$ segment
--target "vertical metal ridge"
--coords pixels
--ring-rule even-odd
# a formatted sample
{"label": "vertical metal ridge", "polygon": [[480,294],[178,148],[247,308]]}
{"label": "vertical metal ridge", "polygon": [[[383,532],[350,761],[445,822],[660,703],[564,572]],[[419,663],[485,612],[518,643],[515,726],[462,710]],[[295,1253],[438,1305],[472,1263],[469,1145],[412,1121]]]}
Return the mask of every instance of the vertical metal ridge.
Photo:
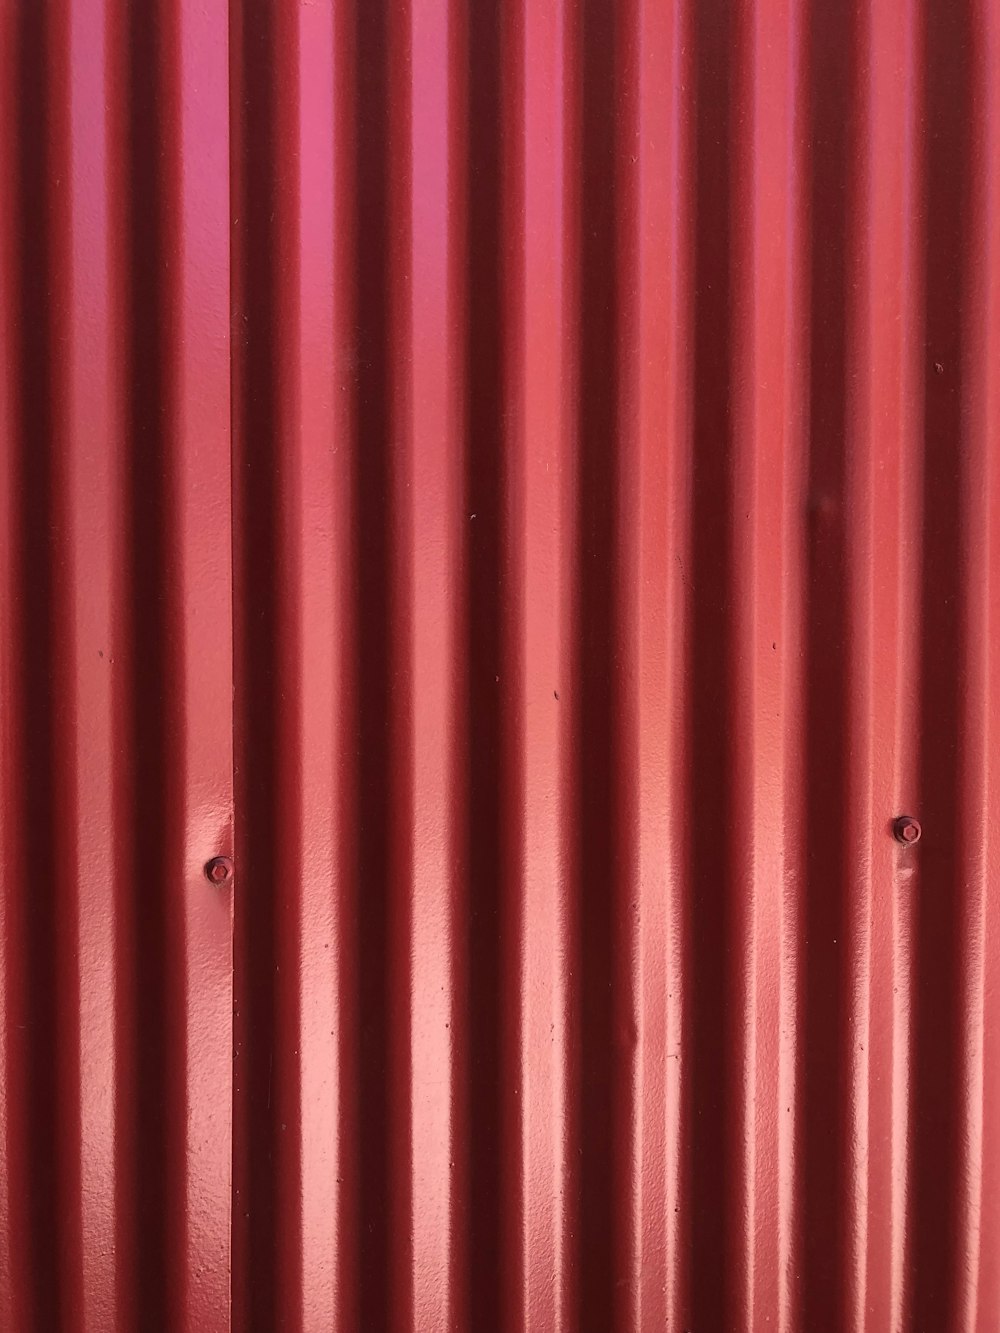
{"label": "vertical metal ridge", "polygon": [[[667,1328],[681,1323],[687,1297],[685,1253],[691,1201],[680,1131],[689,1069],[683,1042],[687,969],[684,946],[687,857],[683,793],[689,760],[684,722],[690,701],[687,665],[689,652],[691,543],[689,511],[692,413],[691,300],[692,211],[690,196],[692,160],[691,69],[691,9],[684,0],[665,6],[644,0],[638,9],[636,180],[634,303],[632,322],[622,327],[622,358],[636,451],[636,522],[625,525],[623,553],[636,588],[636,871],[639,897],[636,980],[639,1032],[635,1071],[637,1183],[635,1205],[638,1234],[636,1324]],[[626,363],[624,353],[628,338],[634,336],[636,356]],[[664,71],[671,91],[663,97]]]}
{"label": "vertical metal ridge", "polygon": [[640,781],[636,740],[641,672],[637,644],[640,604],[634,566],[635,552],[628,535],[640,506],[641,437],[636,428],[635,354],[640,306],[638,281],[639,237],[633,221],[638,206],[640,122],[639,77],[642,56],[640,4],[620,5],[616,18],[614,101],[618,108],[614,137],[615,285],[614,371],[616,383],[614,415],[615,492],[606,498],[614,507],[615,534],[611,573],[613,590],[612,637],[616,766],[623,774],[611,803],[617,844],[613,865],[611,1043],[613,1064],[610,1144],[612,1189],[609,1228],[611,1236],[612,1321],[616,1327],[636,1326],[641,1299],[642,1234],[639,1207],[642,1155],[639,1056],[642,1028],[641,997],[637,985],[637,967],[642,935],[643,900],[639,848]]}
{"label": "vertical metal ridge", "polygon": [[291,534],[298,541],[299,671],[299,718],[295,744],[301,757],[300,882],[299,1028],[295,1050],[300,1078],[299,1164],[301,1197],[301,1265],[298,1290],[287,1298],[304,1328],[349,1326],[354,1303],[347,1214],[353,1199],[351,1127],[340,1107],[349,1094],[354,1065],[348,1038],[356,1020],[352,996],[349,877],[345,870],[351,833],[344,812],[351,795],[345,775],[350,687],[345,661],[352,632],[348,602],[350,575],[350,450],[333,442],[350,440],[350,412],[345,403],[345,272],[351,243],[345,237],[348,192],[341,188],[346,155],[343,142],[350,92],[343,34],[330,7],[304,6],[298,10],[298,122],[297,126],[299,427],[300,483]]}
{"label": "vertical metal ridge", "polygon": [[520,65],[521,101],[511,120],[517,127],[521,177],[521,282],[512,292],[511,379],[518,396],[510,449],[510,541],[517,642],[510,648],[521,696],[516,704],[520,755],[517,815],[521,840],[516,873],[520,896],[518,1077],[520,1116],[520,1289],[511,1295],[510,1323],[528,1329],[534,1321],[557,1331],[574,1327],[576,1305],[572,1282],[576,1267],[573,1183],[575,1178],[570,1037],[573,955],[561,942],[571,938],[570,854],[572,819],[568,782],[572,717],[571,608],[575,513],[571,442],[575,421],[572,389],[573,227],[571,150],[574,140],[568,121],[572,83],[568,14],[560,0],[550,6],[525,5],[521,11],[520,43],[511,45],[511,59]]}
{"label": "vertical metal ridge", "polygon": [[745,901],[738,955],[742,972],[742,1233],[737,1257],[742,1323],[754,1328],[770,1320],[782,1330],[794,1326],[794,1222],[796,977],[787,942],[798,927],[797,905],[786,889],[802,875],[795,744],[801,722],[798,678],[793,666],[799,649],[802,548],[799,532],[804,460],[803,402],[794,358],[804,335],[803,182],[797,143],[804,120],[801,73],[805,52],[805,5],[780,1],[758,5],[743,35],[742,103],[750,108],[737,166],[740,176],[734,211],[737,285],[734,295],[740,363],[747,367],[735,390],[733,537],[737,575],[734,602],[737,672],[733,823],[742,846],[737,873]]}
{"label": "vertical metal ridge", "polygon": [[[112,161],[106,104],[111,86],[104,0],[72,0],[69,10],[70,199],[72,283],[66,342],[70,379],[68,455],[74,610],[75,677],[74,706],[77,870],[80,1154],[80,1225],[83,1244],[81,1324],[115,1327],[119,1308],[119,1273],[116,1246],[117,1223],[116,1090],[118,1076],[116,1030],[123,998],[116,929],[115,855],[121,770],[117,744],[115,666],[119,645],[117,625],[123,600],[119,558],[122,550],[122,442],[120,404],[114,393],[112,322]],[[91,840],[88,833],[95,828],[109,831],[109,838]]]}
{"label": "vertical metal ridge", "polygon": [[[730,358],[730,455],[726,463],[729,512],[722,515],[729,529],[731,621],[728,749],[729,789],[728,838],[729,950],[739,960],[730,983],[729,1039],[734,1067],[725,1095],[735,1143],[727,1164],[733,1178],[724,1237],[726,1273],[726,1322],[750,1323],[757,1284],[757,1251],[771,1239],[759,1220],[760,1183],[756,1178],[756,1156],[760,1133],[757,1110],[768,1095],[755,1067],[764,1032],[755,1012],[767,983],[767,950],[758,930],[766,893],[757,871],[761,859],[767,855],[767,820],[758,803],[757,785],[767,761],[766,731],[759,735],[758,702],[767,665],[758,662],[758,635],[770,620],[765,592],[757,585],[761,562],[782,556],[772,518],[770,543],[761,551],[757,532],[769,504],[780,506],[781,478],[765,483],[761,474],[772,460],[760,456],[757,440],[757,413],[763,410],[764,385],[774,383],[774,371],[767,371],[768,349],[756,328],[756,286],[763,264],[757,232],[758,212],[767,209],[766,171],[757,172],[768,145],[768,126],[756,103],[758,65],[755,24],[748,15],[734,20],[730,29],[732,102],[728,118],[730,173]],[[780,593],[780,564],[767,581],[767,591]],[[772,301],[770,330],[780,328],[778,300]],[[735,108],[752,107],[746,121]],[[738,366],[748,367],[745,378],[733,373]]]}
{"label": "vertical metal ridge", "polygon": [[129,492],[132,463],[131,436],[128,263],[130,258],[128,140],[130,76],[123,9],[115,0],[105,0],[103,17],[105,138],[109,169],[105,202],[107,213],[107,283],[108,429],[114,451],[114,480],[109,498],[112,513],[109,528],[114,569],[112,622],[108,627],[110,643],[97,649],[106,653],[111,694],[110,739],[117,761],[109,776],[116,814],[110,847],[113,914],[113,952],[117,1008],[114,1032],[113,1137],[114,1187],[113,1199],[115,1283],[111,1296],[119,1321],[132,1318],[137,1307],[135,1174],[138,1151],[134,1109],[136,1096],[134,1047],[138,1039],[133,932],[135,900],[128,828],[132,819],[133,757],[130,714],[130,687],[132,679],[131,570],[130,542],[133,534]]}
{"label": "vertical metal ridge", "polygon": [[[873,60],[872,45],[878,35],[878,15],[862,8],[853,35],[854,76],[858,106],[849,132],[852,169],[846,187],[844,338],[845,406],[842,486],[844,503],[843,552],[846,629],[846,756],[862,755],[864,763],[849,765],[844,793],[845,880],[840,928],[844,942],[843,1055],[846,1096],[842,1098],[844,1167],[848,1178],[844,1199],[843,1258],[844,1318],[861,1327],[874,1304],[868,1270],[871,1222],[879,1220],[872,1207],[871,1123],[880,1070],[871,1081],[872,1045],[881,1035],[872,1024],[873,949],[885,920],[878,907],[891,901],[894,886],[883,879],[876,893],[876,873],[887,868],[887,856],[866,855],[878,817],[873,808],[876,781],[887,776],[879,760],[887,752],[892,773],[894,711],[883,717],[888,736],[879,737],[880,721],[873,708],[879,684],[875,670],[885,659],[878,650],[894,630],[893,613],[876,617],[873,573],[876,530],[881,536],[887,559],[893,557],[891,523],[897,518],[898,499],[881,494],[878,474],[881,450],[898,447],[899,428],[886,439],[878,415],[886,388],[883,362],[895,349],[900,368],[905,364],[905,341],[899,354],[900,312],[894,310],[890,255],[886,253],[885,187],[891,183],[875,178],[867,145],[906,130],[903,115],[887,116],[894,104],[879,85],[889,69]],[[899,219],[891,218],[892,254],[900,259]],[[892,182],[892,204],[906,197],[901,178]],[[905,10],[901,11],[897,39],[905,41]],[[872,291],[885,279],[886,284],[876,300]],[[876,1162],[893,1162],[891,1150]],[[886,1217],[892,1218],[891,1202],[885,1200]],[[883,1306],[883,1323],[891,1311]]]}
{"label": "vertical metal ridge", "polygon": [[177,306],[175,467],[177,471],[173,563],[182,601],[176,630],[181,661],[177,728],[183,740],[178,762],[181,789],[177,879],[167,908],[177,913],[183,940],[178,972],[184,1030],[182,1081],[183,1173],[170,1204],[183,1215],[183,1245],[169,1280],[176,1289],[174,1323],[187,1333],[225,1324],[230,1311],[232,1131],[233,902],[230,882],[208,884],[203,870],[209,858],[233,855],[233,749],[232,464],[230,430],[230,198],[227,120],[228,26],[225,6],[205,6],[198,0],[177,0],[175,153],[177,158],[176,267],[172,276]]}
{"label": "vertical metal ridge", "polygon": [[461,678],[469,600],[463,589],[467,569],[468,530],[480,516],[466,512],[464,440],[465,365],[462,335],[469,300],[461,261],[467,217],[466,184],[474,167],[466,161],[467,128],[462,55],[465,17],[457,5],[414,0],[410,10],[409,235],[408,239],[409,307],[402,321],[409,338],[409,412],[406,430],[409,551],[412,778],[408,798],[411,826],[410,1137],[411,1326],[463,1327],[474,1297],[464,1284],[476,1205],[466,1197],[476,1143],[466,1103],[470,1070],[470,1024],[464,1000],[470,986],[465,869],[471,859],[462,822],[467,784],[463,779],[463,749],[467,728],[467,683]]}

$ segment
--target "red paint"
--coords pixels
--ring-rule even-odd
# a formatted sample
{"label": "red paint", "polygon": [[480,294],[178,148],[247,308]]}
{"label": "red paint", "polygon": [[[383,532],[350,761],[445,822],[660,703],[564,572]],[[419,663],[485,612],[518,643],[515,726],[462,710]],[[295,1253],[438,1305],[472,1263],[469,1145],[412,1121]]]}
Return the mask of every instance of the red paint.
{"label": "red paint", "polygon": [[1000,20],[994,0],[867,0],[842,12],[818,0],[321,0],[313,3],[63,0],[0,8],[0,1328],[371,1329],[977,1329],[1000,1324],[1000,1069],[997,880],[1000,532]]}
{"label": "red paint", "polygon": [[906,845],[914,844],[920,839],[922,832],[919,822],[908,816],[899,816],[893,822],[893,830],[896,840]]}
{"label": "red paint", "polygon": [[226,14],[183,0],[136,7],[96,0],[68,0],[47,6],[4,5],[0,18],[0,150],[8,184],[0,210],[3,528],[0,599],[4,606],[0,812],[3,906],[0,1018],[3,1097],[0,1115],[0,1324],[11,1329],[135,1327],[143,1321],[179,1329],[227,1327],[230,1298],[232,899],[206,885],[202,869],[211,855],[232,851],[231,503],[227,75]]}

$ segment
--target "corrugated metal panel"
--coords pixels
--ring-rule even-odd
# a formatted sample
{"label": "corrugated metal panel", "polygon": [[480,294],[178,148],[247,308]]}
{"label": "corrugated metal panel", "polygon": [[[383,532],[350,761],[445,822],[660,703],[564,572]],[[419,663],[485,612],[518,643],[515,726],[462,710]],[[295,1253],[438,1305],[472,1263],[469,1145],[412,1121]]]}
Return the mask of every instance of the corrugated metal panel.
{"label": "corrugated metal panel", "polygon": [[[993,1329],[1000,1325],[1000,1039],[996,825],[1000,604],[1000,9],[994,0],[317,0],[313,3],[75,0],[7,4],[0,6],[0,300],[2,819],[0,1323],[4,1328],[469,1329]],[[235,990],[228,887],[208,884],[201,866],[228,845],[235,794]],[[922,821],[917,845],[892,837],[900,813]]]}
{"label": "corrugated metal panel", "polygon": [[195,0],[131,5],[91,0],[15,3],[0,3],[0,294],[2,486],[0,509],[2,931],[0,986],[0,1326],[5,1330],[225,1327],[228,1318],[231,1131],[232,900],[227,888],[209,887],[201,868],[210,855],[231,851],[232,823],[229,255],[226,15]]}

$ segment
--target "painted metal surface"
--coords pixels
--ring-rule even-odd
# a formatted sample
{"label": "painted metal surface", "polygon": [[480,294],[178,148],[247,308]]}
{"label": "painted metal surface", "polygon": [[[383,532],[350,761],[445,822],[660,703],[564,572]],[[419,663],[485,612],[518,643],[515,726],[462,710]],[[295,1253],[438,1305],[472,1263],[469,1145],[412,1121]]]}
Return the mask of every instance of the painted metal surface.
{"label": "painted metal surface", "polygon": [[232,902],[228,889],[208,886],[202,864],[232,847],[232,729],[227,15],[194,1],[133,5],[87,0],[34,4],[0,3],[0,342],[2,346],[0,552],[2,743],[0,751],[0,1044],[0,1328],[12,1330],[227,1327],[230,1289]]}
{"label": "painted metal surface", "polygon": [[0,1328],[792,1330],[994,1330],[1000,1323],[1000,1049],[997,858],[1000,589],[1000,9],[995,0],[314,0],[233,0],[227,11],[195,0],[0,2],[0,581],[0,1156]]}

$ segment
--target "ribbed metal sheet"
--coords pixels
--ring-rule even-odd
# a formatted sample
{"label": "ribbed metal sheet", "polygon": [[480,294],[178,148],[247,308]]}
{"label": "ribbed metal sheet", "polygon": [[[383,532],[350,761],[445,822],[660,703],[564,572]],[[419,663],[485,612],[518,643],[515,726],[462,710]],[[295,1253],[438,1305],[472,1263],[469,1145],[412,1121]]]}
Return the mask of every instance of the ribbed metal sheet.
{"label": "ribbed metal sheet", "polygon": [[99,0],[3,0],[0,4],[0,442],[0,738],[0,1328],[11,1333],[154,1328],[205,1330],[227,1327],[230,1292],[232,897],[202,876],[207,857],[232,850],[232,645],[227,14],[201,2],[121,4]]}
{"label": "ribbed metal sheet", "polygon": [[[0,1],[0,859],[0,1329],[327,1330],[993,1330],[1000,1326],[1000,737],[1000,3],[990,0],[233,0],[229,10],[195,0]],[[891,833],[902,812],[921,820],[922,840],[903,848]],[[203,864],[234,854],[235,880],[211,885]]]}

